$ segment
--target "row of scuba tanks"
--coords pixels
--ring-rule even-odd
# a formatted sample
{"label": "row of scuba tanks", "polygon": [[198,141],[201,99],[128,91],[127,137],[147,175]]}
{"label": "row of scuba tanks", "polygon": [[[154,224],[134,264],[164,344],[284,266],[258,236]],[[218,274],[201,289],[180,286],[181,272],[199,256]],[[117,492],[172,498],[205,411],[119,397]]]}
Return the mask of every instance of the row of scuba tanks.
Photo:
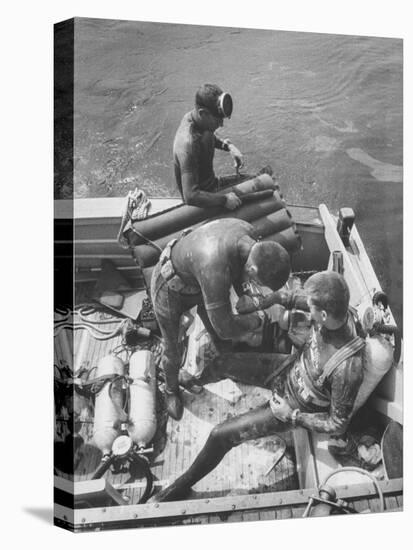
{"label": "row of scuba tanks", "polygon": [[297,251],[301,248],[301,239],[295,223],[278,186],[270,175],[263,174],[220,191],[223,192],[234,191],[242,201],[242,205],[236,210],[228,211],[225,207],[201,208],[184,204],[161,213],[138,220],[133,220],[132,228],[127,231],[126,236],[134,258],[141,268],[148,268],[158,262],[160,251],[174,238],[179,238],[183,230],[190,228],[195,229],[207,221],[229,217],[241,219],[254,225],[254,238],[278,242],[290,253]]}

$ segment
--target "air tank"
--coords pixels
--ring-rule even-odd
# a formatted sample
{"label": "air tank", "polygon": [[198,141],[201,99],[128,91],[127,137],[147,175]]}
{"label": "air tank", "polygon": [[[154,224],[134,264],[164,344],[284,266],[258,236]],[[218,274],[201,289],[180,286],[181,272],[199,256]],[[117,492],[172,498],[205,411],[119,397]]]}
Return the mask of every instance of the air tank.
{"label": "air tank", "polygon": [[[202,212],[205,211],[206,215],[200,220],[196,220],[193,224],[193,220],[189,220],[187,225],[177,230],[180,224],[176,223],[176,227],[165,221],[163,216],[170,215],[169,211],[164,214],[148,218],[156,230],[152,232],[152,226],[142,226],[146,220],[140,220],[134,223],[134,227],[141,233],[155,242],[156,245],[162,249],[174,238],[178,238],[182,235],[182,230],[190,227],[193,229],[201,225],[201,222],[214,219],[233,218],[241,219],[255,226],[255,220],[261,220],[266,216],[271,215],[280,210],[285,210],[285,203],[278,191],[274,191],[271,197],[260,201],[244,204],[236,210],[229,211],[221,207],[218,215],[214,209],[202,209],[185,205],[181,208],[195,209]],[[156,248],[150,245],[146,244],[145,240],[137,234],[129,235],[130,244],[134,247],[132,253],[141,268],[152,266],[158,261],[160,253]],[[153,235],[163,235],[154,239]],[[271,221],[268,227],[271,228]]]}
{"label": "air tank", "polygon": [[[144,236],[154,241],[162,240],[165,236],[170,235],[169,240],[173,237],[173,232],[178,232],[215,217],[221,217],[229,212],[222,206],[207,208],[202,208],[185,204],[178,206],[133,222],[133,227]],[[243,201],[244,197],[251,197],[251,193],[260,193],[265,190],[273,191],[273,196],[259,202],[258,215],[265,215],[259,213],[263,205],[271,205],[275,209],[285,204],[278,192],[279,187],[268,174],[263,174],[238,184],[221,189],[217,194],[223,194],[234,191]],[[255,220],[257,210],[251,202],[242,206],[233,212],[243,219],[247,216],[253,215]],[[146,240],[132,231],[127,231],[128,244],[132,246],[145,244]]]}
{"label": "air tank", "polygon": [[367,337],[364,351],[363,370],[363,380],[356,398],[353,409],[353,414],[364,404],[382,378],[391,368],[393,361],[393,347],[386,337],[380,334],[371,337]]}
{"label": "air tank", "polygon": [[[95,400],[95,411],[93,435],[95,445],[99,448],[104,456],[110,454],[113,442],[119,434],[120,423],[126,420],[126,415],[124,411],[125,399],[125,392],[122,379],[114,380],[112,378],[107,381],[96,395]],[[96,377],[101,377],[117,375],[123,376],[125,372],[125,366],[122,360],[113,354],[110,354],[101,358],[97,366]]]}
{"label": "air tank", "polygon": [[264,238],[268,235],[274,234],[284,230],[293,225],[293,222],[291,214],[288,209],[284,208],[279,210],[271,213],[263,217],[253,221],[254,228],[256,236]]}
{"label": "air tank", "polygon": [[[237,184],[233,186],[233,190],[241,197],[248,194],[258,192],[265,190],[271,189],[275,190],[279,188],[278,184],[275,183],[272,177],[268,174],[262,174],[255,177],[245,181]],[[225,187],[222,192],[226,192],[227,190]]]}
{"label": "air tank", "polygon": [[145,447],[154,437],[156,430],[156,378],[154,356],[150,351],[144,350],[140,350],[133,353],[129,362],[129,374],[131,381],[129,388],[130,396],[129,421],[128,431],[134,443],[139,447]]}
{"label": "air tank", "polygon": [[293,223],[290,227],[274,234],[266,236],[265,240],[278,242],[280,244],[290,253],[294,252],[302,248],[302,244],[301,237],[297,230],[295,223]]}

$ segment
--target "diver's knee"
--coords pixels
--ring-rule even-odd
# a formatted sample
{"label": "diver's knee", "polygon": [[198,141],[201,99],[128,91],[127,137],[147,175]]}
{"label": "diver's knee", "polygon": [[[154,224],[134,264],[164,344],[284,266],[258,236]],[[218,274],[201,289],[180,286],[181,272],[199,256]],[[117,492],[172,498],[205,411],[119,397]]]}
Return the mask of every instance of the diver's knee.
{"label": "diver's knee", "polygon": [[214,447],[218,447],[226,452],[233,447],[232,439],[229,432],[225,427],[225,424],[219,424],[214,427],[210,433],[209,438],[210,442]]}

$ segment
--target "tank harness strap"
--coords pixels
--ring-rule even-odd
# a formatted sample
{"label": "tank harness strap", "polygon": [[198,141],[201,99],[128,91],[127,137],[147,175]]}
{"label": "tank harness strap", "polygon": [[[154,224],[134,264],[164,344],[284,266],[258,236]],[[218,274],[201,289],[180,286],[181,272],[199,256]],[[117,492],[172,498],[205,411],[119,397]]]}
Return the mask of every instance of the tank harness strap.
{"label": "tank harness strap", "polygon": [[163,251],[160,256],[161,272],[162,275],[165,280],[168,281],[174,277],[176,273],[173,265],[171,259],[171,254],[173,246],[177,243],[178,239],[175,238],[168,243]]}
{"label": "tank harness strap", "polygon": [[264,382],[264,386],[265,386],[284,371],[292,364],[296,361],[301,354],[304,348],[304,345],[297,350],[293,353],[287,356],[280,365],[278,365],[270,375],[266,378]]}
{"label": "tank harness strap", "polygon": [[90,387],[89,392],[91,394],[95,394],[100,392],[107,383],[113,383],[122,380],[128,382],[129,378],[123,375],[115,374],[108,374],[106,375],[101,375],[89,380],[85,380],[78,378],[73,380],[73,385],[78,386],[83,390]]}
{"label": "tank harness strap", "polygon": [[189,228],[182,232],[179,238],[174,238],[167,244],[160,257],[160,265],[161,267],[160,272],[165,281],[169,282],[169,287],[176,292],[180,292],[182,291],[187,294],[198,294],[200,291],[198,287],[192,287],[186,283],[182,279],[176,271],[171,260],[172,249],[178,241],[193,230]]}
{"label": "tank harness strap", "polygon": [[334,353],[330,358],[325,365],[322,373],[318,379],[314,379],[309,371],[304,357],[301,358],[303,368],[301,372],[305,385],[311,396],[312,402],[318,406],[325,407],[330,404],[330,393],[328,388],[323,387],[326,379],[346,360],[355,354],[363,348],[365,344],[364,339],[357,336]]}
{"label": "tank harness strap", "polygon": [[301,362],[303,367],[302,372],[303,379],[305,383],[307,389],[310,393],[311,397],[313,403],[319,406],[324,407],[328,406],[330,402],[330,396],[328,391],[324,388],[322,388],[324,381],[320,381],[320,378],[315,381],[309,370],[306,362],[304,357],[302,357]]}
{"label": "tank harness strap", "polygon": [[172,249],[180,239],[184,237],[193,230],[189,228],[183,231],[179,237],[180,238],[175,238],[168,242],[166,246],[162,252],[159,259],[161,266],[161,273],[164,279],[168,281],[177,275],[174,267],[171,260]]}
{"label": "tank harness strap", "polygon": [[332,355],[325,365],[322,374],[318,380],[318,384],[322,385],[327,378],[331,376],[334,372],[343,362],[363,349],[365,345],[365,340],[358,335]]}

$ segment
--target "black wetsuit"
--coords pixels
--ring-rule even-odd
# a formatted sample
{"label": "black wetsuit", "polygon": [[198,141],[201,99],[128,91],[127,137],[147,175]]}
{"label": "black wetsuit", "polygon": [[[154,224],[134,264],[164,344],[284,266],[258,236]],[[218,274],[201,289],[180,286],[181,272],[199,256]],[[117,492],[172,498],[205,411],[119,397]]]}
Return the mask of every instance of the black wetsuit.
{"label": "black wetsuit", "polygon": [[184,116],[176,133],[173,146],[175,179],[180,193],[185,203],[196,206],[205,207],[224,206],[226,202],[225,196],[216,194],[219,186],[219,179],[214,175],[213,164],[215,148],[222,149],[224,144],[213,132],[209,131],[200,132],[193,118],[192,111]]}

